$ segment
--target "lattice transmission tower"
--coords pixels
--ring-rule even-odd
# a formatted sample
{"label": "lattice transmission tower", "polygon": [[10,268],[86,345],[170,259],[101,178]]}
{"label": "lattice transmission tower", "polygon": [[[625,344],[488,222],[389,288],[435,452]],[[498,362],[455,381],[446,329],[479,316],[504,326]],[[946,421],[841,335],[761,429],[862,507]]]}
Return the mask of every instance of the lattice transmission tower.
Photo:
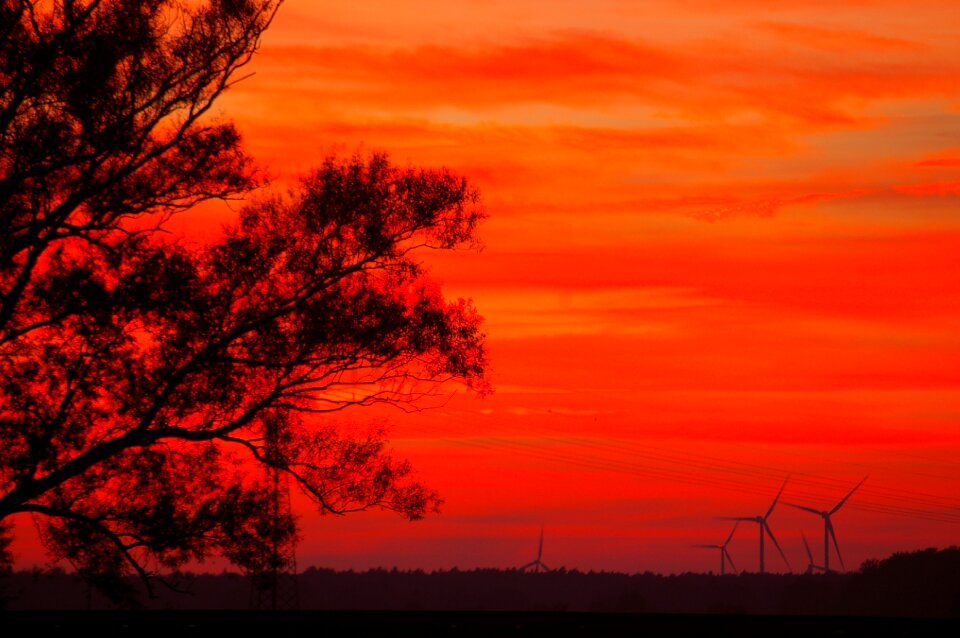
{"label": "lattice transmission tower", "polygon": [[272,487],[270,536],[263,545],[266,555],[259,563],[267,566],[263,571],[248,574],[252,584],[251,608],[263,610],[299,609],[299,591],[296,558],[296,534],[284,535],[281,523],[291,515],[291,502],[289,476],[279,468],[275,460],[278,454],[278,432],[276,423],[272,419],[267,422],[265,451],[267,479]]}

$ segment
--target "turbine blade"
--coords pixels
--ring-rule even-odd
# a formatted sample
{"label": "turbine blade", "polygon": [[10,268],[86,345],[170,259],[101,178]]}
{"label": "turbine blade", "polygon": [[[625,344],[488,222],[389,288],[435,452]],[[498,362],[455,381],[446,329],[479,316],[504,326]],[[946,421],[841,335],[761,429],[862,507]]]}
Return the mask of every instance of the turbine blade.
{"label": "turbine blade", "polygon": [[829,511],[831,515],[840,509],[841,507],[860,486],[866,481],[868,477],[864,477],[848,494],[835,505],[833,509]]}
{"label": "turbine blade", "polygon": [[789,475],[788,475],[776,496],[770,507],[765,515],[763,516],[764,520],[770,516],[784,490],[788,480],[789,480]]}
{"label": "turbine blade", "polygon": [[808,542],[804,534],[801,530],[801,535],[806,552],[808,556],[809,563],[812,565],[813,563],[813,558],[811,550]]}
{"label": "turbine blade", "polygon": [[538,561],[538,564],[546,571],[552,571],[548,566],[543,563]]}
{"label": "turbine blade", "polygon": [[738,526],[740,521],[737,521],[734,526],[726,540],[721,547],[725,548],[727,544],[731,541]]}
{"label": "turbine blade", "polygon": [[537,560],[540,561],[538,560],[542,557],[543,541],[544,535],[544,531],[543,527],[541,527],[540,538],[538,550]]}
{"label": "turbine blade", "polygon": [[522,571],[527,569],[536,565],[537,561],[533,561],[533,562],[528,563],[519,568]]}
{"label": "turbine blade", "polygon": [[718,517],[719,520],[736,521],[745,521],[756,522],[756,517]]}
{"label": "turbine blade", "polygon": [[838,543],[832,523],[827,519],[827,525],[829,533],[833,541],[834,546],[836,550],[838,558],[841,564],[841,568],[845,570],[845,566],[842,557]]}
{"label": "turbine blade", "polygon": [[736,571],[737,569],[733,560],[726,548],[723,548],[722,551],[726,558],[730,563],[734,570]]}
{"label": "turbine blade", "polygon": [[786,503],[784,504],[794,508],[813,513],[817,515],[821,515],[821,511],[813,508],[792,503]]}
{"label": "turbine blade", "polygon": [[777,540],[768,524],[764,521],[763,525],[767,533],[777,549],[784,561],[790,571],[792,571],[792,568],[786,556]]}
{"label": "turbine blade", "polygon": [[723,549],[723,546],[719,545],[696,544],[695,544],[690,546],[693,546],[691,547],[700,548],[721,549]]}

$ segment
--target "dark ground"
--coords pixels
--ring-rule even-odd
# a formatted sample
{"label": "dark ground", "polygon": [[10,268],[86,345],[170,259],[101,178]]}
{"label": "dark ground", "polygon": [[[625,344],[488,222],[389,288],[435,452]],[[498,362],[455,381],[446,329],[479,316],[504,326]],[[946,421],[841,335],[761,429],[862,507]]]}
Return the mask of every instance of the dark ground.
{"label": "dark ground", "polygon": [[234,611],[157,611],[25,612],[7,611],[0,614],[4,636],[74,636],[78,635],[183,638],[221,636],[262,636],[272,638],[311,636],[482,636],[486,637],[550,635],[561,636],[762,636],[769,638],[788,636],[827,636],[839,638],[850,636],[913,636],[954,635],[960,624],[953,620],[755,615],[636,614],[588,612],[522,612],[328,611],[270,612]]}

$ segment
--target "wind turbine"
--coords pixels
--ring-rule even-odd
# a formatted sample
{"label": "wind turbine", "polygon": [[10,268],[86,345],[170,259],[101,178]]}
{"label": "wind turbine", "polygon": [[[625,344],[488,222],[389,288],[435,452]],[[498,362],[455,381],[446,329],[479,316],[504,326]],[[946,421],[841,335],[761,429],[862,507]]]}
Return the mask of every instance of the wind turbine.
{"label": "wind turbine", "polygon": [[535,572],[540,572],[542,567],[542,571],[551,571],[549,567],[544,564],[541,560],[542,556],[543,542],[544,535],[543,526],[541,529],[539,543],[537,556],[535,560],[526,564],[520,568],[520,571],[524,571],[532,567]]}
{"label": "wind turbine", "polygon": [[824,522],[824,561],[823,568],[826,573],[830,571],[829,565],[830,551],[829,543],[832,538],[835,549],[842,568],[845,568],[831,519],[831,516],[837,512],[857,489],[866,481],[868,477],[864,477],[860,482],[829,511],[823,511],[813,508],[790,503],[786,504],[795,508],[821,516]]}
{"label": "wind turbine", "polygon": [[792,571],[790,564],[769,526],[767,521],[774,509],[787,483],[788,477],[787,477],[769,508],[763,516],[749,517],[723,517],[724,520],[745,521],[758,523],[759,527],[759,574],[765,573],[765,563],[764,546],[765,534],[769,535],[788,568]]}
{"label": "wind turbine", "polygon": [[694,547],[702,548],[719,549],[720,551],[720,576],[725,575],[725,566],[726,560],[729,560],[732,567],[736,570],[735,564],[726,548],[732,539],[735,532],[739,524],[738,520],[724,543],[720,545],[694,545]]}
{"label": "wind turbine", "polygon": [[811,550],[804,533],[801,531],[802,540],[808,557],[808,565],[806,570],[806,574],[809,575],[813,574],[817,569],[826,573],[826,569],[822,566],[815,564]]}

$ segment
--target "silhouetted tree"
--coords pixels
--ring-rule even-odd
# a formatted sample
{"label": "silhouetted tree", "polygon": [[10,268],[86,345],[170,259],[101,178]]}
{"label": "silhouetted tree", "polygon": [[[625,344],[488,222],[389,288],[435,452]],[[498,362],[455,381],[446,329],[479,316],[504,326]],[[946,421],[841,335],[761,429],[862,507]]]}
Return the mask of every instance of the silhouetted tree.
{"label": "silhouetted tree", "polygon": [[[19,513],[34,515],[47,548],[119,598],[125,574],[134,572],[149,584],[159,571],[219,553],[251,571],[263,570],[263,543],[275,537],[269,486],[256,468],[267,464],[287,472],[324,512],[344,513],[380,505],[414,519],[438,507],[438,495],[410,478],[408,466],[389,457],[380,430],[345,439],[331,416],[347,408],[382,402],[413,407],[448,379],[486,390],[484,350],[480,319],[467,301],[447,302],[423,274],[415,250],[424,247],[448,249],[471,241],[481,215],[475,190],[450,172],[396,168],[382,155],[327,160],[287,195],[263,197],[246,205],[220,239],[198,247],[161,232],[170,214],[208,199],[244,196],[258,183],[233,126],[206,114],[252,56],[278,5],[273,0],[58,0],[47,2],[0,0],[0,445],[0,523]],[[289,515],[281,524],[285,537],[297,533]]]}

